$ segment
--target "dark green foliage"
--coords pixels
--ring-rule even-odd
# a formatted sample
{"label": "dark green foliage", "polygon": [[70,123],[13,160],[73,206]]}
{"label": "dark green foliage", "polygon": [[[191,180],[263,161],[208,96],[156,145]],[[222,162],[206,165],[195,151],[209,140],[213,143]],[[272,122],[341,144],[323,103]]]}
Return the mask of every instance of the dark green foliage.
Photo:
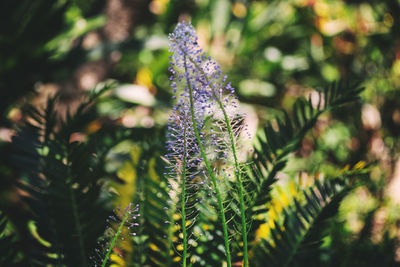
{"label": "dark green foliage", "polygon": [[[327,178],[323,181],[316,179],[313,186],[302,191],[300,199],[294,199],[293,203],[282,211],[283,223],[274,222],[275,226],[271,231],[269,240],[262,239],[253,250],[255,254],[253,259],[255,266],[321,266],[324,262],[323,258],[330,254],[324,246],[324,238],[331,234],[328,232],[332,227],[332,218],[336,215],[341,202],[343,199],[354,187],[360,185],[359,180],[365,180],[369,174],[365,169],[356,169],[354,170],[346,171],[333,178]],[[268,262],[268,265],[260,265],[259,262]]]}
{"label": "dark green foliage", "polygon": [[[57,102],[57,97],[48,100],[46,110],[42,112],[32,107],[27,109],[30,119],[13,140],[15,152],[10,156],[15,167],[21,170],[22,178],[18,184],[19,190],[25,191],[23,203],[27,206],[26,218],[17,218],[20,220],[18,230],[23,232],[27,225],[28,221],[33,221],[37,228],[37,233],[44,242],[40,241],[41,245],[30,248],[29,244],[22,247],[24,254],[34,266],[42,266],[46,264],[60,264],[70,266],[88,266],[88,254],[94,246],[97,238],[104,229],[104,220],[106,216],[105,203],[111,196],[102,195],[100,179],[106,175],[104,168],[104,161],[107,151],[119,140],[115,140],[107,146],[98,146],[95,141],[88,142],[72,141],[73,134],[78,134],[83,132],[87,124],[96,118],[93,102],[103,91],[109,89],[113,84],[105,84],[98,92],[92,95],[89,100],[80,105],[74,115],[68,113],[65,120],[60,120],[54,108]],[[37,238],[29,238],[38,242]],[[99,134],[103,134],[100,130]]]}
{"label": "dark green foliage", "polygon": [[8,234],[6,233],[6,229],[8,221],[3,212],[0,211],[0,249],[2,256],[1,258],[0,256],[0,266],[11,266],[13,262],[17,255],[18,251],[16,247],[16,239],[15,234],[12,233]]}
{"label": "dark green foliage", "polygon": [[276,181],[275,177],[278,171],[282,170],[286,165],[287,156],[295,151],[303,138],[309,130],[313,128],[319,116],[326,111],[337,108],[341,105],[359,100],[359,94],[364,88],[359,86],[359,84],[351,84],[340,82],[334,83],[329,87],[324,88],[319,94],[318,103],[312,103],[311,97],[307,100],[300,97],[293,106],[292,115],[292,119],[285,110],[283,113],[283,118],[276,117],[276,122],[277,128],[274,128],[269,122],[263,130],[263,136],[258,136],[259,148],[256,147],[253,159],[254,163],[249,171],[249,177],[251,182],[247,185],[250,193],[251,204],[254,201],[251,205],[256,207],[264,204],[268,201],[270,186]]}
{"label": "dark green foliage", "polygon": [[[320,261],[318,253],[319,248],[322,243],[325,221],[334,216],[337,212],[340,202],[349,190],[348,181],[329,180],[321,183],[317,180],[314,186],[303,191],[304,199],[304,205],[297,200],[282,212],[285,220],[283,224],[275,223],[275,228],[271,230],[271,240],[268,241],[263,239],[254,249],[255,255],[253,259],[255,266],[320,266]],[[347,179],[356,177],[345,177]]]}
{"label": "dark green foliage", "polygon": [[357,84],[334,83],[329,87],[325,88],[319,93],[319,97],[317,103],[312,103],[310,98],[307,100],[300,98],[293,104],[292,119],[285,110],[283,113],[283,118],[276,117],[276,129],[269,122],[263,130],[263,136],[258,137],[259,146],[255,148],[253,159],[254,164],[250,165],[247,172],[248,176],[247,190],[248,194],[249,207],[252,207],[254,213],[260,213],[265,212],[265,205],[270,199],[269,191],[271,190],[271,186],[276,180],[275,176],[279,171],[283,170],[286,165],[288,155],[296,151],[301,141],[309,130],[313,128],[319,116],[325,111],[339,107],[339,106],[359,99],[359,93],[364,89]]}
{"label": "dark green foliage", "polygon": [[[317,103],[312,103],[310,98],[307,100],[300,98],[294,103],[291,118],[286,111],[283,111],[283,118],[276,117],[276,123],[277,127],[273,127],[270,122],[263,130],[263,136],[258,137],[259,146],[255,148],[252,164],[246,166],[247,181],[245,182],[247,207],[248,207],[247,215],[249,228],[249,239],[254,238],[255,231],[262,222],[258,220],[254,220],[253,216],[267,211],[267,204],[270,200],[270,191],[273,185],[276,180],[276,176],[279,171],[283,170],[286,165],[288,155],[296,151],[301,141],[309,130],[313,128],[318,118],[322,113],[339,106],[359,99],[359,94],[363,89],[357,84],[347,84],[341,82],[339,83],[334,83],[329,87],[323,89],[319,94]],[[235,213],[239,204],[235,191],[233,191],[230,198],[233,199],[231,217],[235,217],[235,227],[239,233],[241,228],[237,220],[239,214]],[[240,251],[240,247],[236,247],[237,251]]]}

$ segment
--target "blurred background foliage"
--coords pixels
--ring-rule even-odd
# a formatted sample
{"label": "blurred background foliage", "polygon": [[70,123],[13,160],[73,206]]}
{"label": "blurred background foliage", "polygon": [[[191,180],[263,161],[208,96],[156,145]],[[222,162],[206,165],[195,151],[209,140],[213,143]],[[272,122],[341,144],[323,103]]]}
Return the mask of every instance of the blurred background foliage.
{"label": "blurred background foliage", "polygon": [[[37,108],[44,108],[48,97],[57,94],[59,100],[55,106],[60,118],[67,118],[68,110],[74,112],[80,104],[83,95],[97,84],[110,79],[118,81],[116,88],[103,94],[95,104],[95,115],[82,121],[78,131],[69,135],[71,141],[86,141],[107,129],[126,141],[111,148],[105,159],[104,170],[113,195],[121,195],[115,201],[124,204],[133,200],[140,202],[149,197],[162,198],[146,186],[149,180],[162,185],[161,179],[150,170],[155,168],[149,153],[155,157],[156,146],[163,147],[163,131],[171,107],[168,66],[168,35],[179,20],[191,20],[198,33],[200,45],[220,63],[235,88],[247,115],[253,137],[257,134],[257,129],[275,116],[281,114],[281,109],[289,111],[299,96],[317,97],[316,89],[336,80],[344,79],[361,81],[365,89],[360,103],[344,106],[319,118],[314,128],[305,137],[283,172],[278,173],[279,185],[273,192],[277,200],[270,202],[279,210],[288,203],[280,195],[295,197],[295,186],[307,186],[321,172],[329,176],[339,170],[346,170],[360,162],[368,162],[372,174],[354,191],[345,198],[330,226],[330,234],[324,241],[325,250],[320,260],[332,265],[347,266],[393,266],[400,261],[400,30],[400,1],[324,0],[258,1],[200,0],[3,0],[0,4],[0,143],[1,154],[0,209],[11,221],[3,235],[11,239],[19,239],[14,235],[23,228],[19,222],[25,216],[24,193],[16,187],[20,170],[12,167],[9,156],[13,151],[10,141],[24,120],[26,102]],[[146,238],[152,231],[150,226],[143,229],[142,239],[137,241],[137,246],[145,249]],[[261,238],[269,232],[264,224],[257,232]],[[99,134],[105,144],[111,147],[109,135]],[[161,206],[155,205],[149,209],[156,213]],[[162,227],[156,230],[161,234],[167,230]],[[168,246],[161,239],[159,247]]]}

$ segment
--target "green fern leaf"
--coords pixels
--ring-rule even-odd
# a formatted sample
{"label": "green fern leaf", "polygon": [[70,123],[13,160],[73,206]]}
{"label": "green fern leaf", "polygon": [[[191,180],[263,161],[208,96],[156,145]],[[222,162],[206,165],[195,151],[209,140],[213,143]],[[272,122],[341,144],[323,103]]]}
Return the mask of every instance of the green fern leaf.
{"label": "green fern leaf", "polygon": [[295,199],[293,204],[283,210],[284,223],[275,222],[276,227],[271,230],[271,239],[263,239],[254,247],[254,256],[253,260],[255,266],[320,266],[319,263],[318,251],[322,243],[326,227],[326,223],[328,219],[336,215],[340,202],[353,187],[351,184],[353,179],[364,175],[364,170],[360,170],[339,179],[332,179],[322,182],[316,180],[314,186],[304,190],[302,194],[304,197],[303,203]]}
{"label": "green fern leaf", "polygon": [[[104,228],[102,219],[106,212],[104,203],[105,199],[100,199],[101,185],[98,180],[105,176],[104,165],[105,154],[117,140],[108,146],[97,147],[95,142],[76,142],[71,139],[74,133],[84,132],[86,126],[96,118],[94,102],[101,92],[112,87],[112,84],[103,84],[99,91],[81,105],[73,115],[69,113],[64,120],[60,120],[55,108],[59,96],[48,99],[47,106],[43,112],[31,106],[26,109],[31,119],[25,126],[20,129],[18,134],[13,140],[14,152],[11,156],[12,162],[16,168],[21,170],[21,178],[17,186],[26,194],[22,195],[30,213],[20,223],[27,225],[29,221],[33,221],[37,229],[37,239],[44,240],[46,245],[38,246],[32,250],[22,247],[25,255],[32,261],[41,266],[48,264],[55,264],[73,266],[88,266],[88,253],[95,244],[96,239]],[[96,132],[91,137],[95,138]],[[100,135],[104,135],[100,129]]]}

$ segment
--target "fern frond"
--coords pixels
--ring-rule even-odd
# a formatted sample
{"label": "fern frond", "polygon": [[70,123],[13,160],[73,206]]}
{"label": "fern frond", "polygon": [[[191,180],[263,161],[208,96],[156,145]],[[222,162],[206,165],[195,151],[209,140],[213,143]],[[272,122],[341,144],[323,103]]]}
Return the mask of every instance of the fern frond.
{"label": "fern frond", "polygon": [[314,186],[302,191],[303,201],[295,199],[293,203],[283,210],[284,223],[280,224],[277,219],[272,223],[276,226],[271,229],[269,239],[261,239],[254,247],[254,255],[253,259],[255,266],[319,266],[318,259],[315,254],[321,245],[325,232],[327,220],[336,215],[340,202],[353,187],[353,179],[363,175],[364,170],[354,172],[339,179],[338,178],[322,181],[316,180]]}
{"label": "fern frond", "polygon": [[311,97],[307,100],[303,98],[299,98],[292,107],[292,119],[287,112],[283,110],[283,118],[276,117],[276,129],[269,122],[263,130],[263,136],[258,136],[257,140],[259,144],[255,149],[253,157],[254,164],[248,170],[248,175],[247,192],[254,192],[249,200],[255,204],[250,206],[258,206],[268,202],[271,185],[276,181],[275,175],[286,166],[287,156],[298,148],[301,141],[309,130],[313,128],[319,116],[325,112],[339,107],[345,104],[359,99],[359,95],[364,88],[359,86],[359,84],[353,84],[342,82],[332,84],[321,91],[316,103],[312,103]]}
{"label": "fern frond", "polygon": [[[65,119],[61,119],[55,109],[58,100],[58,96],[48,99],[47,106],[44,111],[31,106],[26,109],[29,119],[24,127],[19,130],[17,136],[12,139],[15,152],[11,155],[14,166],[22,171],[18,186],[20,190],[24,192],[22,196],[30,213],[25,222],[20,222],[26,224],[30,219],[36,223],[38,236],[51,245],[39,247],[33,251],[24,251],[30,258],[41,266],[54,263],[72,266],[88,266],[88,253],[95,244],[96,239],[102,231],[103,226],[101,218],[105,212],[103,201],[100,197],[101,191],[101,184],[98,180],[106,175],[104,168],[104,159],[107,152],[117,140],[113,141],[107,146],[97,147],[95,142],[78,142],[71,139],[74,133],[84,133],[86,126],[96,118],[95,104],[97,93],[82,103],[74,114],[68,113]],[[113,86],[109,84],[103,84],[99,91],[101,92]],[[98,134],[104,134],[100,130]]]}
{"label": "fern frond", "polygon": [[345,104],[359,99],[359,93],[364,89],[357,84],[354,84],[339,82],[321,90],[318,94],[316,101],[312,101],[311,97],[307,100],[303,98],[299,98],[292,107],[291,115],[287,112],[283,110],[283,115],[275,117],[275,126],[268,122],[262,131],[262,134],[257,137],[258,145],[256,145],[251,164],[244,166],[244,194],[246,202],[246,206],[251,207],[246,213],[246,220],[249,227],[249,240],[255,239],[255,231],[263,222],[257,219],[255,215],[264,213],[268,211],[267,204],[271,199],[270,192],[273,184],[277,181],[276,176],[279,171],[283,170],[286,165],[289,155],[297,150],[302,140],[309,130],[313,128],[321,114],[325,112],[339,107]]}

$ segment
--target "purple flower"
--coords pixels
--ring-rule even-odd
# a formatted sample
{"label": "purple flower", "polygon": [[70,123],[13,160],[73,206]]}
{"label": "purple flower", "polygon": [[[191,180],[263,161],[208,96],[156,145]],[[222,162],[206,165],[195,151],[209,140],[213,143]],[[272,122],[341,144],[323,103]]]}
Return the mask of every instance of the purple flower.
{"label": "purple flower", "polygon": [[204,52],[198,44],[198,39],[194,28],[190,23],[182,22],[177,25],[173,33],[169,34],[170,46],[170,50],[173,54],[170,58],[171,69],[172,74],[171,78],[174,94],[180,87],[182,92],[177,95],[178,103],[186,103],[182,107],[189,108],[190,103],[189,98],[189,86],[192,90],[194,110],[198,130],[201,130],[207,117],[213,118],[213,125],[210,132],[203,134],[203,138],[212,140],[207,145],[209,158],[232,159],[232,140],[229,135],[227,128],[227,120],[234,135],[234,142],[236,146],[244,127],[243,123],[244,119],[244,115],[239,112],[237,97],[235,97],[235,90],[227,80],[227,76],[222,73],[221,66]]}
{"label": "purple flower", "polygon": [[[183,173],[182,166],[186,166],[185,172],[187,177],[193,177],[200,174],[202,161],[200,153],[200,149],[197,143],[190,107],[191,103],[193,104],[194,116],[198,130],[202,128],[204,123],[206,110],[204,104],[208,102],[209,96],[206,91],[201,91],[198,81],[201,77],[194,65],[188,59],[187,55],[196,58],[203,53],[201,49],[192,45],[197,42],[197,37],[193,28],[190,24],[180,23],[172,34],[169,35],[170,43],[170,51],[174,53],[170,57],[171,87],[174,94],[173,98],[177,99],[172,114],[169,119],[167,137],[167,148],[169,152],[166,156],[171,163],[170,175],[180,175]],[[195,87],[199,87],[193,90],[192,99],[192,103],[190,100],[189,85],[192,89]],[[204,135],[200,137],[204,140]]]}

